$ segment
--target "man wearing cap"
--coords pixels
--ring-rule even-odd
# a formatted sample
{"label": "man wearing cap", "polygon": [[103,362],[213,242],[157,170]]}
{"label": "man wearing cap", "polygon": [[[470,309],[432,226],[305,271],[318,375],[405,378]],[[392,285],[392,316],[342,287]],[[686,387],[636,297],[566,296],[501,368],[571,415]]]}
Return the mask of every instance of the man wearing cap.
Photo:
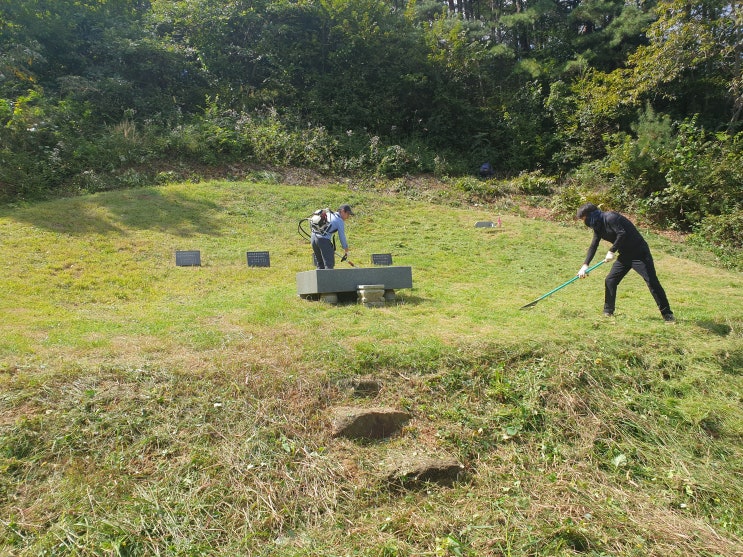
{"label": "man wearing cap", "polygon": [[330,211],[329,221],[329,225],[324,233],[316,233],[314,230],[311,235],[311,243],[318,269],[333,269],[335,261],[335,249],[332,240],[333,234],[337,232],[341,245],[344,250],[344,259],[347,258],[349,249],[345,233],[345,221],[354,214],[349,204],[344,204],[339,207],[337,212]]}
{"label": "man wearing cap", "polygon": [[648,244],[631,221],[619,213],[612,211],[603,212],[592,203],[586,203],[577,210],[577,218],[583,220],[584,224],[593,230],[594,235],[583,264],[578,273],[579,278],[586,278],[588,268],[602,239],[612,243],[605,257],[605,262],[615,261],[605,280],[604,316],[611,317],[614,313],[618,285],[632,268],[645,280],[663,318],[667,322],[675,322],[674,316],[664,290],[657,277],[652,256]]}

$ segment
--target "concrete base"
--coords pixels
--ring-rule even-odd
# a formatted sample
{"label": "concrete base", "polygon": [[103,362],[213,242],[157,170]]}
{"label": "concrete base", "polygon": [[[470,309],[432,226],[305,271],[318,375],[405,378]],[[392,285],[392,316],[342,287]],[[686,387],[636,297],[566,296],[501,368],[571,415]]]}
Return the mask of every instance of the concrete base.
{"label": "concrete base", "polygon": [[[403,288],[412,288],[412,267],[398,266],[340,269],[318,269],[297,273],[296,278],[298,296],[306,298],[314,298],[324,294],[352,293],[356,294],[359,286],[366,285],[383,285],[385,292]],[[390,296],[395,296],[393,291]]]}
{"label": "concrete base", "polygon": [[359,285],[357,292],[357,297],[358,301],[368,307],[384,307],[386,303],[384,296],[385,294],[385,288],[383,284],[378,284],[374,285]]}

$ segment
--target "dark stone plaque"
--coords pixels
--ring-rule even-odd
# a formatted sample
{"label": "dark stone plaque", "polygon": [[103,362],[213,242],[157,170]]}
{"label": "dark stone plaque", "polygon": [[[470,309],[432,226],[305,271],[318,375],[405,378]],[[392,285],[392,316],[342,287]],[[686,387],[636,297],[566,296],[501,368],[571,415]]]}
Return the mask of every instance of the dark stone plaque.
{"label": "dark stone plaque", "polygon": [[392,265],[392,255],[388,253],[386,254],[371,254],[372,264],[374,265],[387,266]]}
{"label": "dark stone plaque", "polygon": [[254,252],[247,252],[247,262],[248,266],[253,267],[270,267],[270,257],[268,251],[258,251]]}
{"label": "dark stone plaque", "polygon": [[200,251],[196,250],[188,250],[186,251],[176,251],[176,266],[201,266]]}

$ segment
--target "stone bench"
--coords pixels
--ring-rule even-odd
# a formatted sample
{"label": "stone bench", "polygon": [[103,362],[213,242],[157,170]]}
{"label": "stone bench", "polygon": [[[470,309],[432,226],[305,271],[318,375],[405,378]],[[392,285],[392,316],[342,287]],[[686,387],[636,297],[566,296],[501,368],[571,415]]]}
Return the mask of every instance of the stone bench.
{"label": "stone bench", "polygon": [[296,278],[298,295],[303,298],[310,299],[322,298],[331,303],[337,301],[337,295],[350,294],[356,295],[360,286],[369,285],[383,285],[385,292],[385,300],[390,301],[395,299],[394,291],[403,288],[412,288],[412,268],[405,266],[389,266],[385,267],[338,269],[318,269],[296,273]]}

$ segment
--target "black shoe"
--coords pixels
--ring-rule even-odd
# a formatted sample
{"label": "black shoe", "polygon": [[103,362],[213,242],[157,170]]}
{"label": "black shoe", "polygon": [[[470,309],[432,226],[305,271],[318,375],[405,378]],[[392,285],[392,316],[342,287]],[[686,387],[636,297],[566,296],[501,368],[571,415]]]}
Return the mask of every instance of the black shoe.
{"label": "black shoe", "polygon": [[668,323],[674,323],[676,322],[675,317],[673,313],[667,313],[669,314],[664,314],[663,317],[664,321]]}

